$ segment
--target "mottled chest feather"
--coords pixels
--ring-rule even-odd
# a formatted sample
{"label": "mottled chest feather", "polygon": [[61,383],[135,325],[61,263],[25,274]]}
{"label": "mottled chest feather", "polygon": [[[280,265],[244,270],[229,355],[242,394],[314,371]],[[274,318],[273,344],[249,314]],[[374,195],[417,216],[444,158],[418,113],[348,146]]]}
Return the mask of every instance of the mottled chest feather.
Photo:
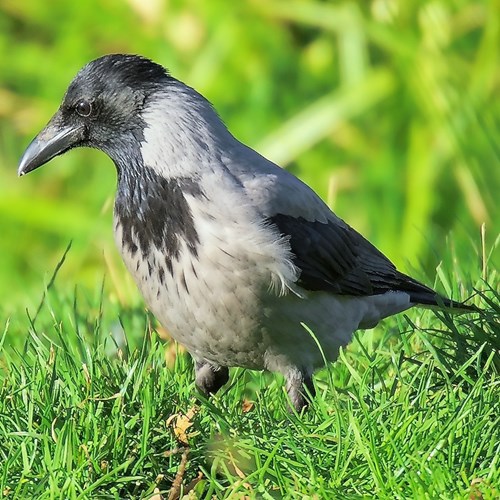
{"label": "mottled chest feather", "polygon": [[192,212],[186,199],[186,195],[201,197],[205,196],[199,185],[193,179],[183,178],[166,178],[159,175],[148,167],[142,167],[140,171],[129,172],[120,177],[115,205],[115,214],[116,224],[121,226],[121,246],[133,256],[139,251],[145,261],[155,247],[163,254],[167,262],[179,258],[179,252],[183,241],[191,253],[196,256],[199,239],[195,226]]}

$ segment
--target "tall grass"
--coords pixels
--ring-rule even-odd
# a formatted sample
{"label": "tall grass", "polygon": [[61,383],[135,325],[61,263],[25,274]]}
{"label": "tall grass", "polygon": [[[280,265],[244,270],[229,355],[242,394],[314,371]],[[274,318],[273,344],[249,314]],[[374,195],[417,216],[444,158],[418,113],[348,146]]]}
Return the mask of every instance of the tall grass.
{"label": "tall grass", "polygon": [[194,390],[192,361],[170,344],[163,348],[152,329],[151,320],[143,311],[115,307],[103,294],[103,289],[66,293],[58,289],[56,279],[45,293],[40,308],[5,324],[0,343],[0,488],[6,498],[72,499],[99,498],[176,498],[190,491],[193,498],[240,498],[294,498],[311,495],[320,498],[356,498],[373,495],[379,498],[497,498],[499,491],[500,422],[499,409],[500,296],[490,288],[474,300],[484,308],[480,314],[456,317],[412,310],[404,317],[392,318],[373,331],[359,332],[349,347],[341,352],[339,362],[327,367],[314,378],[318,393],[307,414],[290,414],[281,376],[233,369],[229,383],[217,396],[207,401]]}

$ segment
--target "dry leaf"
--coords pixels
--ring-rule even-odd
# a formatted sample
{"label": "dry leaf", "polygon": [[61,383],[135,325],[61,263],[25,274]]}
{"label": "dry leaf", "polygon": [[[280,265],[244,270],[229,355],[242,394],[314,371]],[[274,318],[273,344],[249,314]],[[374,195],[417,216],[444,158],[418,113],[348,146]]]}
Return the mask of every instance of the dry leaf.
{"label": "dry leaf", "polygon": [[242,412],[245,413],[246,413],[252,410],[254,406],[254,404],[253,402],[246,399],[245,399],[242,404]]}
{"label": "dry leaf", "polygon": [[153,494],[150,498],[150,500],[163,500],[163,496],[160,493],[160,489],[156,487],[154,490]]}
{"label": "dry leaf", "polygon": [[185,415],[181,414],[176,414],[172,415],[168,418],[166,422],[167,426],[173,423],[173,429],[176,439],[180,442],[185,445],[189,444],[189,435],[187,431],[193,424],[193,420],[196,415],[197,411],[197,407],[191,407]]}
{"label": "dry leaf", "polygon": [[229,455],[230,462],[234,469],[234,471],[236,474],[240,479],[244,479],[246,478],[246,474],[239,468],[231,452]]}
{"label": "dry leaf", "polygon": [[479,484],[480,485],[485,481],[481,478],[475,478],[471,481],[471,485],[469,496],[469,500],[482,500],[483,496],[479,488]]}

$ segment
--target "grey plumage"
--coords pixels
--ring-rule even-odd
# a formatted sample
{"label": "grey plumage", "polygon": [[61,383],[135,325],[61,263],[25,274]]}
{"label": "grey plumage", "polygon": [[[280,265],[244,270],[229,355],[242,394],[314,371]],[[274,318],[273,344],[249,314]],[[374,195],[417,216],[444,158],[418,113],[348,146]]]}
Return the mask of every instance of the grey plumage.
{"label": "grey plumage", "polygon": [[339,347],[349,342],[355,329],[374,326],[383,318],[418,304],[468,307],[438,296],[433,290],[396,270],[391,261],[331,211],[309,187],[231,136],[211,105],[197,92],[170,76],[162,67],[140,56],[108,55],[91,62],[81,70],[70,85],[59,110],[24,153],[18,172],[23,175],[73,147],[84,146],[99,148],[111,157],[117,168],[118,182],[115,206],[115,240],[125,262],[151,310],[174,338],[185,345],[195,360],[197,386],[207,394],[215,392],[228,380],[228,367],[234,366],[283,372],[292,405],[299,411],[306,403],[304,386],[313,395],[312,372],[323,364],[322,354],[302,324],[308,325],[319,340],[327,359],[336,359]]}

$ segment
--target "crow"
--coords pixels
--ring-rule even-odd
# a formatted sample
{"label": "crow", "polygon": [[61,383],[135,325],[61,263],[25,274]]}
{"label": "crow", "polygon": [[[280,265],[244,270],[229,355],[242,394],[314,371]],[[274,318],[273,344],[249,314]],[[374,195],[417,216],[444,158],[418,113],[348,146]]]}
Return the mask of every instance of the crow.
{"label": "crow", "polygon": [[71,83],[57,112],[26,150],[18,166],[21,176],[75,147],[91,147],[103,151],[113,160],[117,171],[117,190],[114,208],[114,232],[116,244],[147,305],[171,336],[185,346],[195,361],[195,384],[206,395],[213,394],[228,381],[230,366],[283,373],[291,406],[300,413],[314,395],[313,372],[338,356],[339,348],[349,343],[355,330],[372,328],[382,319],[417,305],[466,310],[470,307],[438,295],[434,290],[398,271],[388,258],[340,218],[306,184],[239,141],[228,130],[210,103],[193,89],[171,76],[165,68],[138,55],[112,54],[98,58],[82,68]]}

